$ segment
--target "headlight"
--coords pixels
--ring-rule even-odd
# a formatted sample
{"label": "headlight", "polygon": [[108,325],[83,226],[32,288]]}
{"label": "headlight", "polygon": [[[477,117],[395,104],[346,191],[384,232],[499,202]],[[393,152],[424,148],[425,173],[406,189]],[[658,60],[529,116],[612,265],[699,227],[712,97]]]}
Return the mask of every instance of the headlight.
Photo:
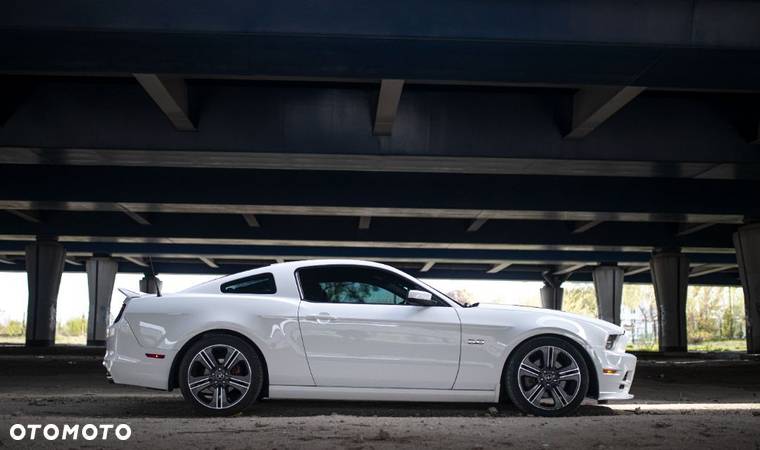
{"label": "headlight", "polygon": [[606,342],[606,349],[611,351],[614,347],[616,342],[621,335],[609,335]]}
{"label": "headlight", "polygon": [[625,350],[626,340],[623,334],[612,334],[607,337],[605,348],[608,350],[622,352]]}

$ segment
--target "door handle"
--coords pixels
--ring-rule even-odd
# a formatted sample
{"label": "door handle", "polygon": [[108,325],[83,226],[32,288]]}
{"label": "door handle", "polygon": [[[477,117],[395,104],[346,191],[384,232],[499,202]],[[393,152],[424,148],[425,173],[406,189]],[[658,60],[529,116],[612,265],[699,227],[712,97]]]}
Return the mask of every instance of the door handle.
{"label": "door handle", "polygon": [[322,313],[307,316],[307,319],[321,324],[328,323],[335,319],[335,317],[330,314],[326,312],[320,312]]}

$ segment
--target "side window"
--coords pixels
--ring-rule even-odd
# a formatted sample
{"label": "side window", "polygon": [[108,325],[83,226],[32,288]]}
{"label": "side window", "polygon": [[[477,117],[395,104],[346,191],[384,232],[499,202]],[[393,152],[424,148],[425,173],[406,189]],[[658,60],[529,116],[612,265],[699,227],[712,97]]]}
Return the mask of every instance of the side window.
{"label": "side window", "polygon": [[405,304],[408,291],[412,289],[420,289],[415,284],[404,278],[383,270],[363,267],[337,266],[325,266],[304,268],[297,271],[303,295],[305,300],[315,302],[369,304],[383,304],[396,305]]}
{"label": "side window", "polygon": [[273,275],[270,273],[263,273],[231,281],[221,285],[221,293],[242,294],[274,294],[277,292]]}

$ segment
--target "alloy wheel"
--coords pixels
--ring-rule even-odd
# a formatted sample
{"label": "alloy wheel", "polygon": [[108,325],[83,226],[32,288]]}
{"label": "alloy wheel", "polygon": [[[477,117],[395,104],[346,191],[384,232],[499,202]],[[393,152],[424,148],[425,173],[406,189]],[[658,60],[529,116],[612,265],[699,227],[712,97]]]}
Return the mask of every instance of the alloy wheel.
{"label": "alloy wheel", "polygon": [[527,401],[536,407],[546,410],[554,410],[563,408],[572,402],[578,394],[581,383],[581,370],[572,355],[563,349],[555,346],[542,346],[534,349],[527,354],[520,363],[517,380],[520,391]]}
{"label": "alloy wheel", "polygon": [[226,409],[233,406],[243,399],[250,388],[252,379],[252,372],[250,364],[243,353],[232,346],[224,344],[216,344],[204,348],[197,353],[189,364],[187,374],[187,382],[189,390],[195,399],[204,406],[213,409]]}

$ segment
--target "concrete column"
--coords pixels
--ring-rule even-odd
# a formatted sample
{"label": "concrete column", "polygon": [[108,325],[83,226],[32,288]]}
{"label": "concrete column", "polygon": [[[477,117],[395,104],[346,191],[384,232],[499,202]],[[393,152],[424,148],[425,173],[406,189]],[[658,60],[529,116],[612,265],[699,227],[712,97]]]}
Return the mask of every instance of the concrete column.
{"label": "concrete column", "polygon": [[540,290],[541,302],[543,308],[561,310],[562,308],[563,295],[564,291],[561,285],[565,278],[546,274],[544,274],[545,285]]}
{"label": "concrete column", "polygon": [[739,270],[744,293],[745,305],[747,353],[756,354],[760,353],[760,223],[741,227],[733,236]]}
{"label": "concrete column", "polygon": [[598,316],[600,319],[620,325],[620,317],[623,287],[624,271],[622,268],[615,266],[599,266],[594,269],[592,274],[596,295],[598,311]]}
{"label": "concrete column", "polygon": [[683,352],[687,351],[686,304],[689,269],[689,261],[686,256],[678,252],[664,252],[653,255],[650,261],[650,266],[658,310],[659,325],[658,330],[660,351],[674,351]]}
{"label": "concrete column", "polygon": [[28,277],[28,303],[26,333],[26,346],[49,346],[54,344],[56,327],[57,298],[65,262],[65,248],[55,240],[39,240],[26,246],[26,266]]}
{"label": "concrete column", "polygon": [[139,285],[139,291],[147,293],[156,294],[160,290],[162,285],[162,281],[157,277],[151,274],[145,274],[143,279],[140,280]]}
{"label": "concrete column", "polygon": [[86,268],[88,281],[89,297],[89,309],[87,335],[87,345],[100,346],[105,345],[106,333],[106,329],[108,325],[110,313],[110,305],[116,274],[118,270],[118,263],[109,257],[93,257],[86,262]]}

